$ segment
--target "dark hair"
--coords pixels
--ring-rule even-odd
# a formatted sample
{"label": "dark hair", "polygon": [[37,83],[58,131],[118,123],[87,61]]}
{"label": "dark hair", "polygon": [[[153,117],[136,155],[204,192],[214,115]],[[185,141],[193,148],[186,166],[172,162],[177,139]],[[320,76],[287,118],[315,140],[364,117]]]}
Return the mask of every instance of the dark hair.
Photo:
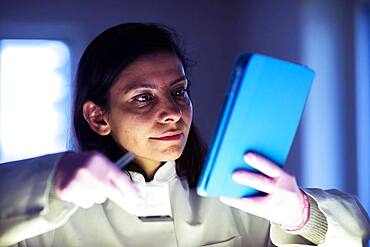
{"label": "dark hair", "polygon": [[[82,151],[93,150],[97,150],[103,153],[113,161],[115,161],[124,154],[110,135],[106,136],[102,136],[94,132],[89,126],[87,122],[84,118],[82,109],[85,101],[89,100],[102,107],[107,108],[109,97],[109,91],[122,71],[131,63],[140,56],[160,51],[175,53],[182,63],[186,74],[188,72],[189,62],[179,44],[179,40],[176,32],[162,25],[155,24],[133,23],[127,23],[115,26],[108,29],[96,37],[88,46],[81,57],[78,68],[75,85],[73,113],[73,120],[75,135],[77,141],[78,149]],[[206,146],[200,137],[193,122],[190,128],[188,139],[182,154],[176,161],[176,171],[179,177],[187,178],[190,187],[195,187],[199,176],[201,166],[203,162],[206,150]]]}

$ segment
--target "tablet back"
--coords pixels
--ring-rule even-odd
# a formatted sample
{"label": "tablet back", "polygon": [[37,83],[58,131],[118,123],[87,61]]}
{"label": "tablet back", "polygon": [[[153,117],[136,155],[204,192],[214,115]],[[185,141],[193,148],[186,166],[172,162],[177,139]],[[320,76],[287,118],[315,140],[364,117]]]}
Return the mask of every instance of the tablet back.
{"label": "tablet back", "polygon": [[258,54],[242,54],[237,60],[217,128],[203,167],[197,188],[198,194],[205,196],[217,196],[242,197],[260,194],[260,192],[250,187],[239,185],[232,180],[231,175],[236,170],[243,169],[257,171],[243,162],[243,155],[248,151],[253,151],[263,155],[282,167],[285,162],[301,117],[314,75],[313,71],[306,67],[281,60]]}

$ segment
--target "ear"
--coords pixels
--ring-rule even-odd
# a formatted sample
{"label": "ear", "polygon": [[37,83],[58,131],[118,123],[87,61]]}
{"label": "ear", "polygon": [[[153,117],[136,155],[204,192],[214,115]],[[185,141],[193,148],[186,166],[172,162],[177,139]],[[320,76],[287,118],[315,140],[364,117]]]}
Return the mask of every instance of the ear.
{"label": "ear", "polygon": [[85,119],[88,123],[92,130],[98,134],[104,136],[110,134],[111,130],[110,126],[106,118],[106,114],[104,110],[98,105],[97,105],[91,101],[86,101],[83,105],[83,114]]}

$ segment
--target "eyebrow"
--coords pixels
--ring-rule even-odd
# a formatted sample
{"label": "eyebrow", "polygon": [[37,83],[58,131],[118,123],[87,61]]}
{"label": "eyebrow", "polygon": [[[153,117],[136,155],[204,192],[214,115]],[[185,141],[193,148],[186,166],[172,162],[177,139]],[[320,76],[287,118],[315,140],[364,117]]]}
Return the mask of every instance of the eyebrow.
{"label": "eyebrow", "polygon": [[[132,83],[127,86],[122,88],[121,90],[125,93],[127,93],[133,90],[142,88],[157,89],[158,87],[158,86],[148,83],[134,83],[136,82]],[[171,86],[177,83],[182,81],[187,80],[186,76],[182,76],[170,82],[170,84]]]}

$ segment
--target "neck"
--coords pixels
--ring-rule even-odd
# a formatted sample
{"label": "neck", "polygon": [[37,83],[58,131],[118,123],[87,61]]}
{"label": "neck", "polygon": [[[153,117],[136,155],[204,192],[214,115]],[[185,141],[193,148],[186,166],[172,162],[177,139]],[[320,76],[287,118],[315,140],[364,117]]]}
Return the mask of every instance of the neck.
{"label": "neck", "polygon": [[153,179],[154,175],[161,165],[161,162],[147,159],[139,157],[137,157],[136,156],[135,161],[140,168],[144,171],[147,178],[151,180]]}

